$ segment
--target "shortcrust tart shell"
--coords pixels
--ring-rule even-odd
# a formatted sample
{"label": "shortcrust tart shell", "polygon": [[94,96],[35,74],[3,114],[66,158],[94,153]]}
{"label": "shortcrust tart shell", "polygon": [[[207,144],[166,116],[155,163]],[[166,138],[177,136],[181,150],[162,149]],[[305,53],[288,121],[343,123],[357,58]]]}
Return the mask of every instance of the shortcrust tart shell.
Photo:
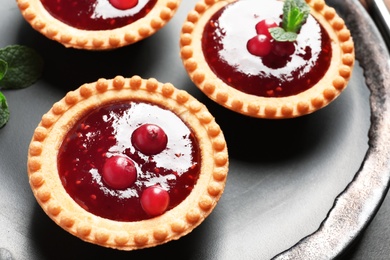
{"label": "shortcrust tart shell", "polygon": [[187,18],[182,27],[180,42],[180,52],[183,64],[190,78],[199,89],[211,99],[223,106],[231,110],[251,117],[273,119],[292,118],[312,113],[326,106],[337,98],[346,87],[352,74],[355,60],[354,43],[350,32],[346,26],[344,21],[336,12],[334,8],[330,7],[322,0],[306,0],[311,9],[311,13],[325,29],[331,38],[332,55],[329,69],[319,82],[307,90],[296,95],[285,97],[261,97],[244,93],[233,88],[222,81],[209,67],[204,57],[201,44],[202,35],[205,25],[214,13],[235,0],[200,0],[188,14]]}
{"label": "shortcrust tart shell", "polygon": [[[85,84],[74,91],[68,92],[64,98],[54,104],[50,110],[43,116],[33,135],[29,148],[27,168],[30,185],[38,203],[50,218],[65,230],[85,241],[106,247],[124,250],[131,250],[150,247],[165,243],[179,238],[189,233],[196,227],[211,213],[224,191],[228,170],[228,159],[227,146],[221,129],[205,106],[185,91],[176,89],[171,83],[162,84],[153,78],[143,79],[138,76],[127,78],[118,76],[113,79],[100,79],[93,83]],[[193,189],[186,199],[177,206],[161,215],[150,219],[133,222],[124,222],[107,219],[97,216],[85,210],[70,197],[61,183],[57,168],[57,156],[64,137],[69,129],[87,112],[104,104],[121,101],[125,102],[132,100],[143,101],[158,105],[175,113],[194,131],[201,151],[201,165],[199,178]]]}
{"label": "shortcrust tart shell", "polygon": [[135,43],[152,35],[165,26],[172,18],[176,12],[182,0],[158,0],[156,4],[150,12],[144,17],[126,26],[110,30],[102,30],[96,31],[78,29],[68,25],[60,21],[54,17],[45,9],[40,0],[16,0],[21,13],[25,19],[34,29],[47,37],[60,43],[66,47],[72,47],[77,49],[96,50],[105,50],[118,48]]}

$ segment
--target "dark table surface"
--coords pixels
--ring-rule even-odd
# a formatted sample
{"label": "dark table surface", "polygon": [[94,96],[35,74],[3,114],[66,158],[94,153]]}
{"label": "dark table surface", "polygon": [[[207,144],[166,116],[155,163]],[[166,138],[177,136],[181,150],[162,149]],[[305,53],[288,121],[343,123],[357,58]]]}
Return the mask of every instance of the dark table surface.
{"label": "dark table surface", "polygon": [[390,195],[387,196],[377,214],[368,227],[355,242],[350,249],[341,259],[346,260],[350,259],[353,260],[386,260],[390,259]]}
{"label": "dark table surface", "polygon": [[[336,197],[352,179],[364,157],[367,146],[367,133],[369,126],[369,113],[368,92],[365,88],[362,70],[356,64],[352,84],[357,88],[349,88],[330,106],[312,115],[294,120],[273,122],[249,119],[224,110],[206,98],[193,86],[181,65],[178,46],[178,33],[187,13],[197,1],[193,0],[184,0],[174,19],[160,32],[141,43],[108,53],[97,53],[65,49],[34,31],[22,18],[14,0],[0,0],[0,47],[12,44],[23,44],[31,46],[43,54],[46,64],[44,76],[33,86],[24,90],[4,91],[12,112],[10,122],[0,132],[0,260],[49,259],[75,259],[81,255],[86,259],[90,256],[117,259],[140,259],[154,257],[181,258],[171,252],[184,248],[185,259],[267,259],[291,246],[303,237],[315,231],[326,216]],[[159,247],[138,252],[123,253],[104,249],[87,244],[68,234],[55,225],[38,206],[29,187],[26,173],[25,158],[29,141],[33,131],[43,114],[68,91],[86,82],[96,81],[99,76],[108,78],[121,74],[127,77],[137,73],[145,78],[154,77],[163,82],[171,82],[180,88],[184,88],[207,105],[225,131],[230,151],[231,168],[225,194],[211,216],[191,234],[179,240]],[[368,227],[345,253],[341,259],[390,260],[390,196],[388,194],[381,207]],[[283,151],[272,145],[272,141],[254,140],[254,145],[270,148],[268,153],[258,150],[260,157],[256,158],[246,150],[251,149],[250,138],[235,135],[241,131],[271,135],[286,134],[284,130],[294,131],[295,136],[282,138],[289,146],[283,148],[284,142],[275,141]],[[343,144],[344,154],[338,148]],[[14,258],[6,258],[9,253]]]}

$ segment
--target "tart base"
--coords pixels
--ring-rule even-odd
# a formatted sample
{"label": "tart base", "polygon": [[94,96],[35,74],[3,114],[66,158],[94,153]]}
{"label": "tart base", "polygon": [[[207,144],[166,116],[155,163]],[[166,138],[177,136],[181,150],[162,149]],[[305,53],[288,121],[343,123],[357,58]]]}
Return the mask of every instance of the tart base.
{"label": "tart base", "polygon": [[[100,79],[96,82],[84,85],[74,91],[69,92],[63,99],[54,104],[50,110],[44,115],[34,133],[29,147],[27,167],[30,185],[38,203],[50,218],[65,230],[85,241],[102,246],[124,250],[131,250],[155,246],[181,237],[189,233],[203,221],[212,211],[223,193],[226,181],[228,169],[228,160],[227,147],[222,131],[204,105],[184,91],[176,89],[172,84],[168,83],[163,84],[154,79],[145,79],[135,76],[129,79],[118,76],[112,80]],[[184,201],[174,208],[155,218],[134,222],[120,222],[99,217],[85,210],[70,197],[63,186],[57,170],[57,158],[58,150],[66,133],[86,112],[107,103],[131,100],[137,100],[156,104],[173,112],[177,115],[195,132],[201,151],[201,168],[199,178],[192,191]]]}
{"label": "tart base", "polygon": [[158,0],[156,4],[150,12],[144,17],[126,26],[117,29],[93,31],[77,29],[62,22],[55,18],[45,9],[40,0],[17,0],[18,7],[26,21],[36,30],[48,38],[57,41],[66,47],[70,47],[78,49],[95,50],[107,50],[121,47],[135,43],[154,34],[168,23],[174,15],[182,0]]}
{"label": "tart base", "polygon": [[201,0],[196,5],[194,9],[190,11],[182,27],[180,42],[181,56],[184,66],[190,78],[199,89],[211,99],[217,103],[231,110],[248,116],[260,118],[275,119],[292,118],[312,113],[324,107],[336,99],[347,86],[349,80],[352,74],[355,58],[353,39],[342,18],[338,16],[334,8],[327,6],[323,0],[306,0],[311,8],[311,13],[325,29],[328,33],[332,41],[332,57],[329,69],[321,80],[315,85],[309,89],[296,95],[285,97],[261,97],[244,93],[228,85],[220,79],[209,67],[203,55],[201,41],[204,27],[214,13],[235,0],[218,1],[212,0]]}

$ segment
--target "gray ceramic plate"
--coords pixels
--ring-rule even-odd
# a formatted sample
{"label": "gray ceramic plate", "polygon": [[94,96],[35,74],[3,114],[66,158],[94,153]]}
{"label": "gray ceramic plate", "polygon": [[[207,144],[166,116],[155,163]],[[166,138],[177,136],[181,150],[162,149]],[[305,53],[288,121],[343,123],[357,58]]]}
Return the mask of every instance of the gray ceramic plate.
{"label": "gray ceramic plate", "polygon": [[340,255],[366,227],[370,222],[380,206],[389,188],[390,166],[389,162],[390,156],[390,80],[389,59],[386,47],[380,36],[359,4],[354,1],[345,1],[345,3],[338,1],[328,1],[330,5],[334,6],[345,19],[351,31],[356,43],[356,57],[363,69],[367,85],[370,91],[371,126],[369,132],[369,147],[361,166],[352,181],[336,199],[334,205],[318,230],[312,234],[304,238],[291,248],[274,258],[276,259],[318,259],[333,258]]}
{"label": "gray ceramic plate", "polygon": [[[10,121],[0,132],[0,258],[17,259],[146,259],[269,259],[276,256],[280,259],[328,259],[337,257],[346,249],[369,223],[377,211],[387,191],[390,177],[390,122],[389,57],[383,41],[369,16],[356,0],[332,0],[326,2],[335,8],[346,21],[355,40],[357,61],[351,81],[346,91],[331,105],[311,115],[291,120],[272,121],[249,118],[226,110],[208,99],[190,81],[182,65],[179,54],[179,32],[187,14],[198,0],[184,0],[172,21],[163,29],[151,37],[134,45],[108,52],[90,52],[65,48],[34,31],[23,19],[14,0],[2,0],[0,7],[0,47],[12,44],[23,44],[34,48],[41,53],[45,61],[44,75],[35,85],[23,90],[3,91],[8,100],[11,111]],[[202,224],[190,234],[176,241],[150,249],[128,252],[119,251],[103,248],[84,242],[62,230],[48,218],[35,201],[26,177],[26,162],[27,150],[32,134],[42,115],[69,91],[74,89],[86,82],[96,81],[99,77],[110,78],[119,75],[130,77],[136,74],[146,78],[153,77],[162,82],[171,82],[178,88],[187,90],[207,106],[224,131],[228,144],[230,159],[229,177],[225,192],[215,210]]]}

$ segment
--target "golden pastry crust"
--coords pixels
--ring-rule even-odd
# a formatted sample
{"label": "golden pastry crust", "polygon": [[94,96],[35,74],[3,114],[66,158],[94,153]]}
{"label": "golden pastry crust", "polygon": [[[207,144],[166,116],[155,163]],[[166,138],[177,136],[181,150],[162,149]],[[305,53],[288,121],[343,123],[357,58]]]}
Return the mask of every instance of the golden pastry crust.
{"label": "golden pastry crust", "polygon": [[350,32],[346,26],[344,21],[336,12],[334,8],[327,6],[323,0],[305,0],[311,6],[311,13],[327,31],[332,41],[332,55],[331,64],[327,72],[324,76],[316,85],[301,93],[293,96],[278,98],[266,97],[262,97],[246,94],[231,87],[218,78],[210,68],[204,58],[201,45],[201,40],[204,26],[214,13],[226,5],[237,0],[201,0],[196,5],[194,9],[190,11],[185,22],[182,27],[180,42],[181,52],[181,56],[183,64],[191,79],[200,90],[201,90],[210,98],[221,105],[229,109],[245,115],[260,118],[278,119],[285,118],[291,118],[309,114],[324,107],[338,97],[342,91],[346,88],[352,73],[355,60],[354,45]]}
{"label": "golden pastry crust", "polygon": [[[155,246],[183,236],[190,232],[202,222],[212,211],[223,193],[228,171],[228,156],[226,143],[221,129],[205,106],[183,90],[179,90],[169,83],[163,84],[152,78],[147,80],[136,76],[128,79],[118,75],[113,80],[100,79],[96,82],[83,85],[79,88],[66,94],[64,98],[56,103],[52,107],[42,118],[33,135],[28,154],[28,174],[31,187],[37,201],[50,218],[67,231],[85,241],[107,247],[125,250],[131,250]],[[154,103],[172,111],[182,119],[196,134],[201,150],[201,170],[199,178],[191,193],[181,204],[159,216],[151,219],[134,222],[120,222],[102,218],[88,212],[81,207],[68,195],[61,182],[57,169],[57,158],[58,150],[66,133],[77,121],[80,117],[93,108],[114,101],[128,101],[132,99]]]}
{"label": "golden pastry crust", "polygon": [[150,12],[144,17],[126,26],[120,28],[109,30],[93,31],[77,29],[62,22],[51,16],[43,6],[40,0],[16,0],[19,8],[23,16],[32,27],[48,38],[56,41],[67,47],[71,47],[79,49],[96,50],[105,50],[119,48],[139,41],[152,35],[166,25],[174,15],[182,0],[158,0],[156,4]]}

